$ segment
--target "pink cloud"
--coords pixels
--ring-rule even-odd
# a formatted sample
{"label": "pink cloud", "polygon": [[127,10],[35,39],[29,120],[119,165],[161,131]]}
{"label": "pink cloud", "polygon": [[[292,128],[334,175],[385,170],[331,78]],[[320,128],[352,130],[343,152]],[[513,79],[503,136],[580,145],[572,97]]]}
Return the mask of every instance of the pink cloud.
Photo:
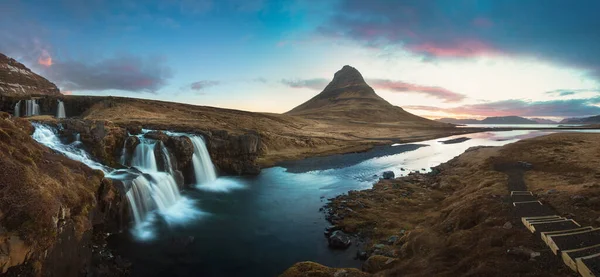
{"label": "pink cloud", "polygon": [[53,63],[52,58],[48,51],[42,48],[40,56],[38,58],[38,63],[43,66],[48,67],[52,66]]}
{"label": "pink cloud", "polygon": [[408,49],[415,52],[426,54],[437,57],[469,57],[496,54],[497,51],[483,42],[476,40],[466,40],[458,42],[452,45],[438,45],[434,43],[425,43],[414,45],[408,46]]}
{"label": "pink cloud", "polygon": [[400,81],[396,81],[384,79],[369,79],[368,81],[371,86],[376,89],[388,90],[396,92],[416,93],[423,94],[437,98],[441,99],[445,102],[458,102],[466,98],[464,95],[457,93],[441,87],[433,86],[428,86],[408,83]]}

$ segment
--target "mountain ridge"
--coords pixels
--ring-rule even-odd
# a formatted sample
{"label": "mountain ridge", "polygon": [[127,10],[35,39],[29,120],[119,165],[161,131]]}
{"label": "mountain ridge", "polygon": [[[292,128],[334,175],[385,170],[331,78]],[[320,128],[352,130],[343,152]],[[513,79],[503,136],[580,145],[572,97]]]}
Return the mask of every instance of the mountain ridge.
{"label": "mountain ridge", "polygon": [[530,119],[518,116],[501,116],[497,117],[486,117],[484,120],[470,119],[441,118],[436,121],[447,123],[456,124],[555,124],[556,122],[551,123],[543,122],[545,123],[540,122],[541,119],[534,118]]}
{"label": "mountain ridge", "polygon": [[60,91],[56,85],[43,77],[35,73],[21,63],[1,53],[0,54],[0,96],[23,97],[28,97],[34,95],[61,95]]}

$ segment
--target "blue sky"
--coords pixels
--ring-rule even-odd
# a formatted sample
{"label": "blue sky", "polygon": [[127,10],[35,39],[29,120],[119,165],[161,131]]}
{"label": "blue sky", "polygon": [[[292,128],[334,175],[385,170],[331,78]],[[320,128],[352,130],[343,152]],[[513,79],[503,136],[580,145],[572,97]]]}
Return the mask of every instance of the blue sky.
{"label": "blue sky", "polygon": [[600,31],[600,20],[595,11],[600,10],[600,2],[583,0],[568,1],[556,0],[439,0],[435,1],[419,0],[391,1],[337,0],[333,1],[299,0],[274,1],[262,0],[153,0],[149,1],[75,0],[2,0],[0,6],[0,51],[20,61],[57,84],[63,92],[93,95],[114,95],[157,99],[254,111],[284,112],[305,101],[321,91],[336,71],[346,64],[356,67],[383,98],[416,114],[431,117],[479,117],[516,114],[531,117],[563,118],[600,114]]}

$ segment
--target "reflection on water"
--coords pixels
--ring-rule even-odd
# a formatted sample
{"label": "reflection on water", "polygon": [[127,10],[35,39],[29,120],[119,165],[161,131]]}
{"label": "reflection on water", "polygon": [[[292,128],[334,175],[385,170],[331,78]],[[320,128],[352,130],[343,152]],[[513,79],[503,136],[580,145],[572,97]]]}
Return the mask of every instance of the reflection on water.
{"label": "reflection on water", "polygon": [[[353,260],[357,249],[354,245],[346,251],[333,251],[329,249],[322,230],[328,225],[319,209],[330,198],[350,190],[370,188],[384,170],[392,170],[399,176],[407,175],[409,171],[425,171],[460,154],[472,146],[500,146],[522,139],[551,133],[546,131],[515,130],[517,131],[477,133],[380,148],[358,155],[340,155],[282,164],[282,166],[264,169],[259,176],[218,178],[216,182],[200,186],[198,190],[184,192],[186,198],[194,200],[197,209],[205,212],[204,216],[189,221],[182,225],[158,224],[157,240],[145,242],[133,241],[127,232],[111,237],[110,244],[118,252],[133,262],[133,276],[275,276],[296,262],[309,260],[336,267],[360,267],[360,262]],[[444,144],[439,141],[469,136],[470,140],[454,144]]]}

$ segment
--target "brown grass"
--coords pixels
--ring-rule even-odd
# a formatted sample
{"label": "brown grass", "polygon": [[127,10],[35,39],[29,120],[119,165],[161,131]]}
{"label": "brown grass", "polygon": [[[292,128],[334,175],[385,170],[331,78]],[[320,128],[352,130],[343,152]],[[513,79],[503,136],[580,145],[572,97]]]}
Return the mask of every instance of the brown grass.
{"label": "brown grass", "polygon": [[[522,141],[498,148],[484,148],[467,152],[438,167],[439,174],[413,175],[393,180],[382,180],[369,190],[353,192],[335,199],[331,202],[332,213],[340,215],[344,218],[336,222],[344,231],[362,235],[366,243],[366,250],[372,252],[375,244],[384,244],[383,255],[399,259],[394,268],[377,272],[377,276],[575,276],[538,238],[528,231],[512,216],[506,175],[494,170],[494,165],[510,162],[525,161],[533,164],[533,169],[526,172],[525,179],[530,189],[560,213],[573,216],[582,224],[599,226],[597,219],[600,215],[600,134],[569,134],[561,133]],[[530,260],[519,255],[509,255],[506,251],[522,247],[541,253],[540,257]],[[400,236],[399,241],[391,245],[386,242],[391,235]],[[502,228],[508,221],[512,224],[511,228]],[[550,189],[557,191],[549,194],[545,193]],[[573,199],[574,194],[582,196]]]}
{"label": "brown grass", "polygon": [[[37,248],[41,249],[49,247],[56,238],[58,226],[71,220],[76,222],[78,236],[91,228],[88,220],[90,208],[95,202],[95,193],[103,177],[101,172],[95,171],[80,163],[70,160],[64,156],[53,153],[48,149],[34,141],[29,135],[31,126],[21,121],[17,122],[7,119],[0,119],[0,138],[10,138],[0,140],[0,216],[0,221],[7,232],[18,234],[23,240]],[[60,210],[68,210],[65,217],[61,219]],[[82,221],[88,221],[86,226]]]}

